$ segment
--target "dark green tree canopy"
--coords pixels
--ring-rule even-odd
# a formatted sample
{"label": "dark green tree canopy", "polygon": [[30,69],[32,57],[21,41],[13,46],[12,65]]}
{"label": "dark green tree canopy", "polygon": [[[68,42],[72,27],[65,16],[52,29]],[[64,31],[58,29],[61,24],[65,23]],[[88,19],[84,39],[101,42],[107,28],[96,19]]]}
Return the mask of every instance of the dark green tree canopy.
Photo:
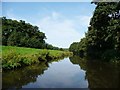
{"label": "dark green tree canopy", "polygon": [[55,47],[45,42],[46,37],[45,34],[46,33],[41,32],[37,26],[34,26],[22,20],[18,21],[16,20],[8,19],[5,17],[0,18],[2,19],[2,45],[9,45],[13,46],[28,47],[35,48],[39,48],[44,49],[42,48],[49,49],[56,49],[56,50],[60,48],[56,47]]}
{"label": "dark green tree canopy", "polygon": [[[76,50],[80,53],[81,53],[80,50],[82,50],[84,51],[84,55],[91,57],[101,58],[114,57],[116,59],[118,59],[120,56],[120,1],[118,2],[91,2],[97,5],[96,6],[92,19],[91,17],[90,26],[88,27],[88,31],[85,35],[85,38],[80,41],[78,47],[73,47],[76,48],[78,49]],[[114,54],[112,55],[111,56],[111,51]],[[84,50],[83,48],[84,46]]]}
{"label": "dark green tree canopy", "polygon": [[10,19],[6,19],[6,17],[2,17],[2,44],[5,45],[20,46],[28,47],[39,48],[43,48],[43,46],[45,43],[44,39],[46,39],[46,37],[44,33],[42,32],[40,32],[39,28],[36,26],[32,26],[31,24],[27,23],[24,21],[20,20],[19,22],[15,20]]}

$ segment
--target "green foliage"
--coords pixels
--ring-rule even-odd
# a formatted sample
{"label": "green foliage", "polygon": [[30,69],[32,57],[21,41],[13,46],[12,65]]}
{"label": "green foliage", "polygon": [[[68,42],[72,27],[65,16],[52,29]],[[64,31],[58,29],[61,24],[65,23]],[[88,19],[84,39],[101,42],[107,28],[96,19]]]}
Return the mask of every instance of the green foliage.
{"label": "green foliage", "polygon": [[0,19],[2,22],[2,45],[8,46],[12,46],[27,47],[33,48],[44,49],[59,50],[63,51],[64,50],[63,48],[59,48],[45,42],[46,37],[45,34],[46,33],[40,32],[40,31],[38,27],[25,22],[26,21],[19,20],[21,21],[11,20],[13,19],[8,19],[5,17],[4,17],[0,18]]}
{"label": "green foliage", "polygon": [[73,52],[75,55],[78,55],[82,57],[86,55],[86,39],[84,38],[80,40],[82,41],[80,42],[73,42],[70,46],[69,51]]}
{"label": "green foliage", "polygon": [[9,46],[13,46],[28,47],[32,48],[47,49],[56,50],[60,50],[59,48],[46,43],[45,41],[46,37],[44,33],[42,32],[40,32],[39,28],[36,26],[32,26],[31,24],[27,23],[26,22],[21,20],[19,21],[14,20],[10,19],[6,19],[6,17],[1,17],[3,18],[0,18],[2,21],[2,45]]}
{"label": "green foliage", "polygon": [[32,26],[32,25],[28,23],[24,23],[26,22],[21,20],[19,22],[15,20],[10,19],[6,19],[6,17],[2,17],[2,26],[3,24],[2,29],[2,44],[4,45],[19,46],[24,47],[22,46],[26,47],[39,48],[43,48],[43,46],[45,43],[44,39],[46,39],[46,37],[44,33],[39,31],[39,28],[36,26]]}
{"label": "green foliage", "polygon": [[92,18],[91,19],[89,28],[88,26],[88,31],[85,35],[85,38],[81,39],[81,40],[76,47],[73,42],[73,44],[70,45],[75,48],[72,48],[72,50],[70,46],[70,51],[73,51],[73,53],[75,49],[77,53],[83,54],[88,57],[93,58],[99,58],[107,60],[115,59],[120,57],[120,52],[119,54],[120,48],[120,1],[118,2],[91,2],[96,4],[96,7]]}
{"label": "green foliage", "polygon": [[75,54],[79,53],[78,52],[78,44],[80,43],[76,42],[73,42],[70,46],[69,51],[71,51]]}
{"label": "green foliage", "polygon": [[[118,33],[120,33],[118,29],[120,29],[120,22],[119,24],[120,20],[120,7],[118,10],[119,4],[120,2],[99,2],[95,4],[97,5],[93,16],[90,22],[90,27],[88,29],[88,33],[86,34],[87,44],[86,51],[87,49],[87,56],[92,57],[106,59],[110,58],[109,59],[109,60],[115,57],[114,51],[115,52],[120,50],[119,46],[120,46],[119,40],[117,39],[120,39],[120,34]],[[105,58],[101,56],[105,56],[107,58]],[[113,53],[112,55],[110,54]]]}
{"label": "green foliage", "polygon": [[72,54],[71,52],[66,51],[52,50],[42,49],[26,48],[20,47],[6,46],[0,46],[1,47],[2,47],[2,68],[5,69],[12,69],[23,66],[30,65],[36,63],[47,62],[55,59],[59,59],[69,56],[73,55]]}

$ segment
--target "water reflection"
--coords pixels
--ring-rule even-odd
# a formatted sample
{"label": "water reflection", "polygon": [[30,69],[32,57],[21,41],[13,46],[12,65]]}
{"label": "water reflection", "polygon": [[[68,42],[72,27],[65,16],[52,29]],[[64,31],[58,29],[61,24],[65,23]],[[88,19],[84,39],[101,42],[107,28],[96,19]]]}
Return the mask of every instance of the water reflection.
{"label": "water reflection", "polygon": [[55,63],[50,64],[48,70],[45,71],[44,75],[38,77],[36,81],[37,82],[26,84],[28,85],[24,85],[23,88],[27,88],[28,87],[33,88],[37,87],[35,88],[86,88],[88,87],[87,80],[84,79],[85,73],[85,71],[84,70],[80,70],[78,65],[74,65],[70,62],[69,58],[66,58],[58,62],[53,62]]}
{"label": "water reflection", "polygon": [[49,65],[45,63],[43,63],[36,65],[30,66],[20,69],[12,71],[3,72],[3,88],[9,88],[7,89],[16,88],[86,88],[88,87],[88,83],[86,79],[85,81],[84,75],[85,77],[85,72],[84,70],[80,70],[80,67],[78,65],[74,65],[70,62],[69,58],[66,58],[57,62],[50,62]]}
{"label": "water reflection", "polygon": [[73,64],[76,64],[80,66],[80,68],[86,71],[86,73],[85,78],[88,80],[89,86],[87,87],[92,88],[120,88],[120,66],[116,65],[117,64],[112,64],[107,62],[93,61],[86,60],[79,58],[81,57],[75,56],[73,57],[71,57],[70,60]]}
{"label": "water reflection", "polygon": [[9,71],[5,71],[1,74],[3,75],[2,80],[2,87],[7,89],[18,88],[91,88],[120,88],[120,66],[113,64],[103,62],[95,61],[84,60],[77,56],[73,56],[75,57],[66,58],[61,60],[50,62],[48,63],[44,62],[40,64],[37,64],[30,66],[25,67],[20,69]]}
{"label": "water reflection", "polygon": [[10,88],[22,88],[22,86],[27,84],[31,82],[35,82],[38,76],[38,75],[42,75],[43,74],[46,69],[47,71],[48,66],[49,67],[47,63],[44,62],[40,64],[37,64],[30,66],[25,67],[20,69],[9,71],[3,71],[2,74],[2,88],[7,88],[5,89]]}

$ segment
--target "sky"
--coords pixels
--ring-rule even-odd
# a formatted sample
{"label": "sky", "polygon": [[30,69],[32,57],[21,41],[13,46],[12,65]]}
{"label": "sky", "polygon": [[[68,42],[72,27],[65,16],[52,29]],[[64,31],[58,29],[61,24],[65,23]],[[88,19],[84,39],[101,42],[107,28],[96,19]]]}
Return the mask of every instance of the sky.
{"label": "sky", "polygon": [[90,19],[92,16],[95,9],[95,5],[90,3],[91,2],[2,2],[2,15],[7,17],[8,18],[16,20],[23,20],[27,22],[25,23],[29,23],[35,26],[38,26],[40,31],[45,33],[45,34],[47,38],[45,41],[48,43],[61,48],[69,48],[70,44],[71,44],[74,42],[79,42],[81,38],[82,38],[85,36],[85,32],[87,32],[87,29],[89,25]]}

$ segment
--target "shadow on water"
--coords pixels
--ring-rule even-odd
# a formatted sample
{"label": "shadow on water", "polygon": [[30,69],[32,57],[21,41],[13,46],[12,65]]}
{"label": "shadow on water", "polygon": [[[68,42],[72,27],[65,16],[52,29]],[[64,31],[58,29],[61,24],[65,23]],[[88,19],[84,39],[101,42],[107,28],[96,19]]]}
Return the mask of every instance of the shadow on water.
{"label": "shadow on water", "polygon": [[77,56],[73,56],[75,57],[71,57],[69,58],[72,63],[75,64],[79,65],[81,69],[85,70],[86,72],[85,80],[86,78],[88,81],[88,88],[92,88],[90,89],[95,88],[120,88],[120,66],[112,63],[104,62],[93,60],[92,61],[83,59]]}
{"label": "shadow on water", "polygon": [[47,63],[43,62],[44,63],[36,64],[31,66],[27,66],[23,68],[15,70],[5,71],[2,72],[2,82],[3,80],[2,84],[2,88],[7,88],[5,89],[10,88],[19,88],[19,89],[23,87],[21,86],[28,84],[26,83],[35,82],[39,74],[40,75],[44,74],[44,71],[48,69],[48,67],[49,67]]}

